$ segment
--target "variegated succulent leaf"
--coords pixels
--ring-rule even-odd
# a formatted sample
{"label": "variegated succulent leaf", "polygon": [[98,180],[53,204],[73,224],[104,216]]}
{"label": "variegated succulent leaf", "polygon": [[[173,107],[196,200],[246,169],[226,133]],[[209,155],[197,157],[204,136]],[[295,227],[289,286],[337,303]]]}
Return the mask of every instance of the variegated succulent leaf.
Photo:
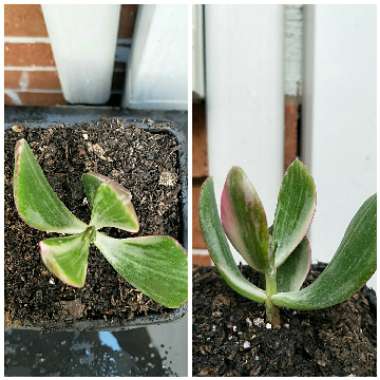
{"label": "variegated succulent leaf", "polygon": [[39,230],[48,232],[69,233],[79,233],[86,230],[87,225],[74,216],[58,197],[49,184],[41,168],[30,147],[25,139],[22,139],[17,142],[15,150],[15,163],[13,181],[14,199],[19,215],[24,222],[30,226]]}
{"label": "variegated succulent leaf", "polygon": [[239,294],[249,299],[262,303],[266,301],[266,295],[265,291],[250,282],[242,275],[233,258],[219,217],[214,192],[213,180],[209,178],[202,184],[199,208],[200,218],[200,223],[204,238],[208,247],[209,253],[219,273],[226,283]]}
{"label": "variegated succulent leaf", "polygon": [[303,284],[310,270],[311,266],[311,249],[309,241],[307,237],[306,236],[281,266],[277,268],[277,292],[288,292],[292,291],[299,290]]}
{"label": "variegated succulent leaf", "polygon": [[266,215],[262,204],[258,194],[242,169],[237,167],[233,167],[228,174],[223,190],[221,202],[221,218],[225,233],[234,247],[238,251],[251,267],[258,271],[263,272],[268,268],[269,238]]}
{"label": "variegated succulent leaf", "polygon": [[377,197],[376,194],[366,200],[355,215],[347,228],[342,241],[332,260],[315,281],[310,285],[298,291],[285,292],[281,292],[273,296],[272,300],[275,305],[292,309],[307,310],[321,309],[335,305],[348,299],[366,283],[376,270],[377,218]]}
{"label": "variegated succulent leaf", "polygon": [[50,272],[63,282],[68,285],[79,288],[84,286],[87,272],[88,262],[89,247],[95,232],[91,227],[87,230],[79,234],[45,239],[39,243],[41,256],[43,262]]}
{"label": "variegated succulent leaf", "polygon": [[284,176],[278,198],[273,226],[272,243],[272,247],[275,257],[275,266],[278,267],[282,265],[288,257],[300,243],[305,236],[309,228],[315,210],[316,202],[316,191],[314,181],[307,169],[301,161],[296,158],[288,168]]}
{"label": "variegated succulent leaf", "polygon": [[155,301],[169,308],[176,308],[184,304],[187,299],[187,256],[185,251],[175,239],[167,236],[151,236],[121,239],[112,238],[100,232],[96,232],[95,246],[100,250],[106,259],[119,274],[123,278],[146,295]]}
{"label": "variegated succulent leaf", "polygon": [[82,176],[82,182],[89,202],[92,208],[91,220],[90,225],[94,226],[97,230],[106,227],[113,227],[132,232],[138,232],[139,228],[139,224],[135,210],[132,203],[132,195],[128,190],[110,179],[99,174],[91,173],[87,173]]}

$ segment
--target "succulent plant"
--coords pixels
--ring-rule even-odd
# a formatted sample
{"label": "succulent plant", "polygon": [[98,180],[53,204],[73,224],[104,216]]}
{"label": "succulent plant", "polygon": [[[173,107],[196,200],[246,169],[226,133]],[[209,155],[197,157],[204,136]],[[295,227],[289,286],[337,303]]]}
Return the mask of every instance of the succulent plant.
{"label": "succulent plant", "polygon": [[[376,193],[368,198],[359,209],[346,230],[342,241],[330,263],[312,284],[301,289],[311,267],[311,251],[309,242],[306,236],[313,216],[316,204],[316,193],[314,181],[301,161],[296,159],[289,167],[284,176],[278,198],[273,225],[268,228],[266,215],[258,194],[241,168],[234,167],[230,170],[223,190],[221,202],[221,221],[218,214],[212,179],[207,179],[202,187],[200,201],[200,220],[202,231],[212,259],[221,276],[229,286],[242,296],[260,303],[265,303],[267,319],[274,325],[280,325],[279,307],[300,310],[311,310],[329,307],[345,301],[361,288],[376,270]],[[234,260],[226,238],[226,234],[231,243],[251,267],[265,278],[265,290],[247,280],[241,273]]]}
{"label": "succulent plant", "polygon": [[26,140],[22,139],[17,142],[15,150],[15,163],[13,183],[15,203],[20,217],[28,225],[41,231],[58,233],[63,235],[46,239],[39,243],[42,261],[50,272],[66,284],[79,288],[85,285],[90,244],[94,244],[121,277],[155,301],[169,308],[176,308],[185,303],[187,298],[187,254],[176,240],[168,236],[149,236],[120,239],[113,238],[100,231],[103,227],[113,227],[133,233],[139,231],[139,223],[132,202],[132,197],[130,192],[112,180],[99,174],[91,173],[83,174],[82,181],[89,204],[92,208],[91,219],[88,224],[81,221],[67,208],[52,189]]}

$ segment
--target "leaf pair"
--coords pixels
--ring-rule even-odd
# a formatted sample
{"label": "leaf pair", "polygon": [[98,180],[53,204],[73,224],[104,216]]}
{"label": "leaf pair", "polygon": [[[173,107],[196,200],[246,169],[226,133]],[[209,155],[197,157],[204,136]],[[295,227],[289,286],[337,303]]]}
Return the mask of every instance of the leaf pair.
{"label": "leaf pair", "polygon": [[[260,272],[265,273],[275,268],[278,273],[278,287],[282,290],[296,290],[302,285],[310,266],[310,249],[309,244],[305,236],[310,224],[314,212],[316,200],[315,186],[311,177],[307,172],[304,166],[299,160],[295,160],[289,168],[283,180],[278,200],[273,226],[268,228],[266,214],[260,199],[253,186],[249,181],[242,169],[235,167],[230,170],[223,190],[221,204],[221,218],[225,232],[234,247],[244,258],[251,267]],[[288,256],[295,256],[291,260]]]}
{"label": "leaf pair", "polygon": [[330,263],[315,281],[307,287],[298,291],[286,292],[276,294],[272,298],[273,303],[278,306],[287,307],[292,309],[309,310],[325,308],[345,301],[361,288],[376,271],[377,231],[377,196],[374,194],[366,200],[355,215],[345,232],[343,239]]}
{"label": "leaf pair", "polygon": [[312,178],[300,160],[295,160],[289,168],[283,179],[278,199],[273,226],[268,228],[266,216],[261,202],[255,190],[241,169],[233,167],[228,175],[223,191],[221,205],[221,222],[218,215],[213,186],[212,179],[206,180],[202,187],[200,202],[200,220],[203,233],[211,256],[221,275],[230,286],[242,295],[258,302],[264,302],[269,298],[266,292],[244,279],[234,261],[224,233],[226,233],[232,244],[254,269],[265,274],[269,272],[276,273],[277,290],[281,292],[271,296],[271,302],[278,306],[284,306],[296,309],[315,309],[332,305],[341,302],[361,287],[376,270],[376,194],[368,199],[359,210],[347,230],[344,239],[330,264],[315,283],[300,291],[310,267],[311,259],[309,242],[305,236],[313,217],[316,201],[315,185]]}
{"label": "leaf pair", "polygon": [[145,294],[165,306],[174,308],[182,305],[187,300],[187,259],[185,251],[175,240],[167,236],[156,236],[122,239],[114,239],[98,231],[104,227],[113,227],[132,232],[139,231],[139,223],[131,201],[132,197],[129,191],[113,181],[99,174],[89,173],[82,175],[82,181],[87,198],[92,209],[91,220],[88,225],[76,218],[60,200],[49,184],[30,148],[25,140],[21,140],[16,144],[14,182],[14,198],[20,217],[29,225],[42,231],[63,233],[74,235],[46,239],[40,243],[41,256],[46,267],[62,281],[72,286],[84,287],[87,271],[89,248],[92,243],[100,250],[107,260],[120,275]]}

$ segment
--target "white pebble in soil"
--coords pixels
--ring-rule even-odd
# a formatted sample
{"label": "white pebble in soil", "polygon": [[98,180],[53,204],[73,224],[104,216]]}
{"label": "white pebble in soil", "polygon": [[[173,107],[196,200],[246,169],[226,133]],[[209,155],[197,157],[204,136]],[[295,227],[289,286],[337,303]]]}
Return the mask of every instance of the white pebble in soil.
{"label": "white pebble in soil", "polygon": [[19,133],[24,131],[24,127],[22,125],[18,125],[16,124],[11,127],[11,128],[13,132],[18,133]]}
{"label": "white pebble in soil", "polygon": [[244,349],[249,349],[251,346],[250,342],[248,341],[244,341],[243,346]]}
{"label": "white pebble in soil", "polygon": [[167,171],[163,171],[160,175],[159,181],[159,185],[165,186],[168,187],[172,187],[176,185],[177,181],[177,177],[176,173],[172,173]]}
{"label": "white pebble in soil", "polygon": [[258,327],[260,327],[264,326],[264,319],[262,318],[256,318],[253,320],[253,324]]}

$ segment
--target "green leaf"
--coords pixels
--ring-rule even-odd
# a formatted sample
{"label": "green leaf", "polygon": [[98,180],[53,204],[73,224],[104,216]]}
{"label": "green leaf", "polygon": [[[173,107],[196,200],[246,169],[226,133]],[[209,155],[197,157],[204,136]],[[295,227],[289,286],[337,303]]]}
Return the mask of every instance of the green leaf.
{"label": "green leaf", "polygon": [[52,273],[64,283],[74,287],[83,287],[85,282],[87,272],[88,262],[89,247],[93,232],[92,228],[80,234],[63,237],[51,238],[44,240],[39,243],[41,256],[43,262],[48,269]]}
{"label": "green leaf", "polygon": [[304,165],[297,158],[289,167],[283,179],[278,199],[273,226],[273,245],[275,252],[275,266],[279,267],[295,249],[302,240],[306,234],[312,219],[314,213],[316,202],[316,193],[314,181]]}
{"label": "green leaf", "polygon": [[88,173],[84,173],[81,178],[83,186],[86,196],[91,208],[93,207],[93,203],[95,195],[97,189],[102,183],[106,183],[112,180],[102,175],[90,172]]}
{"label": "green leaf", "polygon": [[348,299],[363,286],[376,270],[376,221],[377,211],[375,194],[368,199],[360,208],[349,225],[345,233],[342,241],[335,255],[330,263],[314,282],[307,287],[299,291],[284,293],[278,293],[272,297],[273,304],[283,307],[287,307],[291,309],[308,310],[319,309],[335,305]]}
{"label": "green leaf", "polygon": [[132,196],[130,192],[115,182],[101,175],[90,173],[82,175],[82,179],[87,197],[92,207],[92,214],[90,224],[98,229],[105,227],[113,227],[132,232],[137,232],[139,229],[139,223],[131,200]]}
{"label": "green leaf", "polygon": [[97,231],[96,235],[95,244],[115,270],[128,282],[155,301],[169,308],[176,308],[184,304],[187,299],[187,257],[186,253],[179,243],[171,237],[165,236],[153,236],[123,239],[115,239]]}
{"label": "green leaf", "polygon": [[300,289],[302,285],[305,280],[310,269],[311,263],[311,250],[309,242],[306,236],[302,241],[281,266],[277,270],[277,288],[278,292],[288,292]]}
{"label": "green leaf", "polygon": [[26,224],[42,231],[64,233],[78,233],[84,231],[88,226],[75,217],[67,208],[58,197],[49,184],[43,172],[26,140],[22,139],[17,142],[15,150],[15,163],[13,183],[14,198],[17,209],[20,216]]}
{"label": "green leaf", "polygon": [[263,272],[267,269],[268,263],[269,238],[267,222],[265,212],[260,199],[254,188],[241,168],[233,167],[229,173],[223,190],[221,204],[221,218],[224,229],[229,239],[236,250],[240,253],[250,266],[258,271]]}
{"label": "green leaf", "polygon": [[239,294],[247,298],[261,303],[265,302],[266,296],[265,292],[244,278],[238,268],[233,258],[219,218],[214,192],[213,182],[210,178],[206,180],[202,186],[200,200],[200,222],[203,234],[209,250],[210,255],[221,276],[227,284]]}

